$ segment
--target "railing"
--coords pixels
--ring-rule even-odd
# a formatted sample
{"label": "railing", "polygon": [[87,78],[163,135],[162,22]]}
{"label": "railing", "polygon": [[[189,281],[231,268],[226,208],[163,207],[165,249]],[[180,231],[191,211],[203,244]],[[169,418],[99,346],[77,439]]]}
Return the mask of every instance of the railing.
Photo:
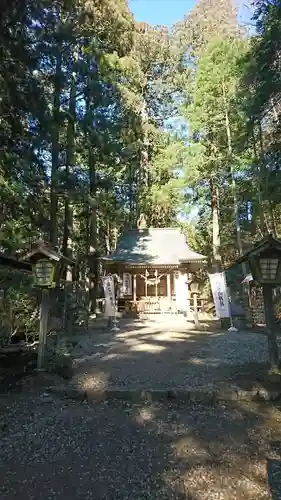
{"label": "railing", "polygon": [[[136,310],[140,314],[166,313],[173,313],[177,313],[176,300],[175,296],[170,299],[167,297],[142,297],[134,303],[133,301],[121,300],[119,302],[119,311],[128,310]],[[197,302],[199,314],[204,312],[205,300],[198,298]],[[189,306],[192,313],[194,309],[194,301],[192,297],[189,301]]]}
{"label": "railing", "polygon": [[145,297],[147,298],[142,298],[138,300],[136,305],[137,307],[137,312],[141,314],[166,313],[176,313],[176,304],[175,299],[170,299],[166,297],[158,297],[160,298],[153,297]]}

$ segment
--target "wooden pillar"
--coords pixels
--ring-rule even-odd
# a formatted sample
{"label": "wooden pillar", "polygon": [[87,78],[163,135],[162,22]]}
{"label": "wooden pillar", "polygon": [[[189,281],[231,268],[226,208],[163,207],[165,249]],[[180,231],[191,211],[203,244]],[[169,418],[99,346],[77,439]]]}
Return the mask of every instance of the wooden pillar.
{"label": "wooden pillar", "polygon": [[156,270],[154,274],[155,274],[155,295],[157,299],[158,297],[158,286],[157,282],[158,276],[158,271]]}
{"label": "wooden pillar", "polygon": [[198,307],[197,294],[195,294],[193,295],[194,315],[194,322],[195,328],[199,329],[198,309]]}
{"label": "wooden pillar", "polygon": [[190,276],[187,272],[185,275],[185,277],[187,285],[187,314],[190,315],[191,307],[191,297],[189,284],[188,284],[190,280]]}
{"label": "wooden pillar", "polygon": [[264,285],[263,288],[264,305],[265,317],[267,333],[269,353],[269,357],[270,365],[271,369],[276,369],[279,365],[279,356],[277,340],[275,331],[274,326],[275,320],[274,322],[275,313],[273,303],[273,287],[270,285]]}
{"label": "wooden pillar", "polygon": [[145,297],[147,298],[148,293],[146,292],[148,292],[148,288],[147,281],[149,274],[148,270],[146,268],[145,273]]}
{"label": "wooden pillar", "polygon": [[47,342],[48,321],[49,315],[50,299],[49,288],[44,288],[46,289],[42,289],[42,293],[40,313],[39,339],[38,351],[37,366],[37,370],[39,371],[44,369],[45,365],[46,346]]}
{"label": "wooden pillar", "polygon": [[167,275],[167,295],[169,299],[170,301],[171,299],[171,276],[169,272]]}
{"label": "wooden pillar", "polygon": [[133,278],[133,301],[136,302],[136,290],[137,292],[136,287],[137,283],[136,279],[137,277],[134,273]]}

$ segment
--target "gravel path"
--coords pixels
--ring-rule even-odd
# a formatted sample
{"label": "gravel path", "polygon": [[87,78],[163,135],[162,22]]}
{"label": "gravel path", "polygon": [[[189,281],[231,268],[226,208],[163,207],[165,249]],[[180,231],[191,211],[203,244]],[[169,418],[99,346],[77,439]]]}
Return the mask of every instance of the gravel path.
{"label": "gravel path", "polygon": [[84,348],[72,352],[75,359],[75,383],[85,388],[96,387],[136,390],[155,390],[172,389],[183,390],[214,389],[235,382],[235,374],[240,374],[242,366],[251,363],[266,363],[268,359],[267,339],[264,335],[245,332],[200,332],[196,333],[188,330],[183,320],[170,318],[158,323],[140,322],[136,321],[129,325],[122,325],[120,332],[106,332],[84,339],[87,355]]}
{"label": "gravel path", "polygon": [[119,401],[89,406],[84,403],[65,401],[29,390],[25,393],[0,398],[1,413],[0,428],[0,500],[34,500],[47,499],[66,500],[92,499],[99,500],[236,500],[281,500],[281,411],[277,408],[267,406],[259,407],[251,403],[208,406],[201,404],[181,406],[147,405],[131,405]]}

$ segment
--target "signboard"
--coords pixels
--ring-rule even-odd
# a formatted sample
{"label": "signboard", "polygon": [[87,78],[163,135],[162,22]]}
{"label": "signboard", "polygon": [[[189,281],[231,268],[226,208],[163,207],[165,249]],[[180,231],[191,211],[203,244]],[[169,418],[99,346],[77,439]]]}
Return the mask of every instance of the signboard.
{"label": "signboard", "polygon": [[132,294],[132,275],[129,273],[123,273],[123,277],[122,294],[124,296],[131,296]]}
{"label": "signboard", "polygon": [[114,280],[113,276],[109,275],[108,276],[104,276],[102,279],[104,289],[105,299],[105,312],[106,316],[114,316],[115,308],[114,284]]}
{"label": "signboard", "polygon": [[176,299],[176,306],[178,311],[188,311],[189,308],[188,293],[187,275],[182,275],[179,273],[175,273],[174,276],[174,284]]}
{"label": "signboard", "polygon": [[209,276],[213,297],[215,307],[216,315],[219,319],[226,318],[230,318],[230,308],[226,282],[225,273],[221,272],[222,273],[215,273],[209,274]]}

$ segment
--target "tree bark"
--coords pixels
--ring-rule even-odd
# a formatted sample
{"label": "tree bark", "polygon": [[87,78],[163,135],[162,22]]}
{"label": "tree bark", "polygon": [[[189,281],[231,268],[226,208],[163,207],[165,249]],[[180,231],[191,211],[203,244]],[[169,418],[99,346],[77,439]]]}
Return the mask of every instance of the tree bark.
{"label": "tree bark", "polygon": [[254,152],[255,164],[257,167],[258,172],[256,173],[258,174],[256,180],[258,199],[259,206],[260,224],[260,228],[262,236],[265,236],[267,233],[267,226],[265,220],[263,202],[262,186],[263,186],[262,174],[262,170],[258,156],[257,149],[255,133],[255,126],[252,133],[252,135]]}
{"label": "tree bark", "polygon": [[[241,229],[239,208],[239,204],[237,194],[237,189],[234,170],[233,165],[233,159],[232,136],[229,115],[228,106],[226,98],[224,82],[223,83],[223,92],[225,111],[225,123],[227,139],[228,149],[228,156],[229,166],[231,181],[232,194],[233,200],[233,207],[235,222],[236,233],[237,245],[239,256],[243,256],[243,246],[241,234]],[[243,289],[244,300],[246,304],[247,310],[249,312],[250,298],[250,293],[249,284],[244,283],[242,290]],[[246,262],[243,262],[241,268],[242,266],[243,279],[248,275]],[[231,304],[228,305],[231,307]]]}
{"label": "tree bark", "polygon": [[274,101],[275,100],[271,99],[272,108],[275,121],[277,122],[275,123],[279,123],[278,113],[277,112],[276,107],[274,103]]}
{"label": "tree bark", "polygon": [[[237,193],[236,183],[233,165],[233,157],[232,138],[230,124],[228,108],[225,92],[225,87],[223,82],[223,93],[225,112],[225,123],[227,139],[228,149],[228,154],[229,166],[231,181],[232,192],[233,200],[233,207],[234,211],[237,243],[238,250],[240,257],[243,253],[243,246],[241,236],[241,227],[239,217],[239,209]],[[246,269],[245,274],[246,276]]]}
{"label": "tree bark", "polygon": [[56,62],[56,66],[54,80],[53,109],[52,138],[52,156],[51,175],[50,198],[50,242],[56,247],[58,243],[58,223],[57,219],[58,209],[58,201],[57,186],[58,180],[59,158],[59,144],[60,122],[60,104],[62,60],[60,51],[58,51]]}
{"label": "tree bark", "polygon": [[133,166],[131,162],[130,161],[129,168],[129,212],[129,227],[132,228],[134,223],[133,202],[134,193],[133,192],[133,181],[134,183],[133,176]]}
{"label": "tree bark", "polygon": [[145,212],[146,199],[148,184],[148,152],[147,141],[148,143],[147,130],[148,118],[146,106],[146,101],[143,95],[143,101],[141,113],[141,121],[143,132],[143,139],[141,147],[140,156],[139,170],[138,175],[138,186],[137,207],[136,214],[137,220],[143,212]]}
{"label": "tree bark", "polygon": [[265,163],[265,157],[263,140],[263,136],[261,123],[262,122],[258,121],[259,146],[259,156],[260,160],[259,162],[260,166],[259,171],[259,192],[261,207],[261,211],[263,215],[263,228],[264,226],[263,234],[264,236],[268,234],[270,230],[268,222],[266,215],[264,203],[264,191],[266,191],[266,185],[267,175]]}
{"label": "tree bark", "polygon": [[74,157],[76,110],[76,74],[73,70],[71,78],[70,96],[68,114],[67,137],[66,163],[65,180],[65,191],[64,222],[63,245],[63,253],[67,258],[72,258],[72,244],[73,222],[73,211],[71,205],[71,196],[69,192],[70,186],[70,176],[74,167],[75,161]]}
{"label": "tree bark", "polygon": [[215,271],[218,272],[221,270],[221,264],[220,243],[220,239],[219,216],[219,190],[213,176],[210,180],[211,196],[212,223],[213,237],[213,266]]}
{"label": "tree bark", "polygon": [[260,148],[261,170],[261,184],[266,192],[266,198],[268,202],[268,212],[270,223],[269,225],[266,221],[266,227],[267,233],[271,231],[276,238],[277,233],[276,228],[274,215],[272,203],[270,198],[270,194],[268,188],[268,181],[267,183],[268,175],[266,169],[265,160],[265,156],[263,138],[263,134],[261,124],[259,121],[259,136]]}
{"label": "tree bark", "polygon": [[268,201],[269,207],[269,215],[271,223],[271,231],[274,237],[277,238],[277,230],[275,220],[273,205],[271,200]]}
{"label": "tree bark", "polygon": [[89,246],[88,250],[90,279],[89,278],[90,300],[90,310],[94,313],[96,309],[96,296],[99,278],[98,267],[98,245],[97,212],[97,202],[96,198],[97,194],[96,169],[95,160],[93,154],[93,146],[91,120],[91,107],[90,96],[86,95],[86,128],[85,133],[88,152],[88,166],[89,184],[88,207],[88,218],[89,240],[88,239]]}

